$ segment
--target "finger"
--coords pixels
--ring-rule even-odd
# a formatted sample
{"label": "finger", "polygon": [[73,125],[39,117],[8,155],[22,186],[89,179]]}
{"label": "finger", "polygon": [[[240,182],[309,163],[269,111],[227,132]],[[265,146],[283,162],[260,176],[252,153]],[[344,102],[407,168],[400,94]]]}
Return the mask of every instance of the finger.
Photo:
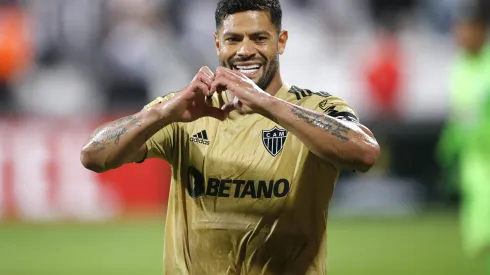
{"label": "finger", "polygon": [[233,81],[235,81],[239,82],[244,81],[243,76],[240,72],[240,75],[236,74],[234,71],[224,67],[219,67],[217,70],[216,77],[221,76],[225,77]]}
{"label": "finger", "polygon": [[246,113],[244,110],[244,108],[242,102],[238,100],[239,99],[235,97],[235,100],[234,98],[233,103],[235,110],[237,110],[238,113],[242,114],[242,115]]}
{"label": "finger", "polygon": [[200,93],[204,95],[209,94],[210,90],[209,92],[209,87],[205,84],[201,82],[197,82],[196,84],[195,82],[195,87],[196,87],[195,91],[196,93]]}
{"label": "finger", "polygon": [[245,106],[246,107],[242,108],[242,110],[244,113],[245,114],[254,114],[255,112],[251,109],[250,108]]}
{"label": "finger", "polygon": [[[234,93],[236,92],[237,88],[239,88],[242,84],[242,82],[231,79],[228,76],[222,75],[218,76],[216,76],[215,81],[214,79],[213,84],[214,86],[219,89],[215,90],[211,89],[211,91],[216,91],[220,92],[223,90],[228,90]],[[221,90],[218,88],[222,88]]]}
{"label": "finger", "polygon": [[220,70],[222,74],[233,80],[238,81],[245,82],[249,81],[249,79],[246,75],[239,71],[228,69],[230,68],[222,67],[222,69]]}
{"label": "finger", "polygon": [[213,92],[221,92],[232,86],[232,82],[228,79],[222,76],[217,76],[214,80],[211,86],[210,90]]}
{"label": "finger", "polygon": [[234,99],[230,102],[229,102],[224,105],[223,105],[221,109],[227,112],[230,112],[234,110],[238,111],[239,113],[243,113],[243,111],[244,107],[242,102],[236,97],[234,97]]}
{"label": "finger", "polygon": [[213,106],[213,98],[211,96],[207,96],[206,95],[205,100],[206,105],[211,106]]}
{"label": "finger", "polygon": [[[201,72],[200,71],[198,80],[202,82],[208,86],[208,88],[210,88],[213,82],[213,79],[208,76],[205,74]],[[212,95],[212,93],[210,94],[205,93],[206,96],[208,96]]]}
{"label": "finger", "polygon": [[223,120],[226,118],[227,114],[228,113],[219,108],[211,107],[207,108],[206,108],[204,112],[204,116],[212,117],[222,121]]}
{"label": "finger", "polygon": [[229,102],[225,104],[220,108],[226,113],[229,113],[235,110],[235,107],[233,103],[231,102]]}
{"label": "finger", "polygon": [[201,66],[200,72],[204,73],[204,74],[210,78],[213,78],[214,77],[214,73],[213,72],[209,67],[205,66],[203,66],[202,68]]}
{"label": "finger", "polygon": [[[214,75],[212,71],[206,66],[203,66],[198,72],[195,76],[191,82],[194,83],[198,82],[202,82],[209,86],[208,87],[209,89],[211,85],[213,80],[214,80]],[[207,93],[206,91],[205,95],[207,96],[211,96],[213,94],[211,93]]]}
{"label": "finger", "polygon": [[220,66],[217,69],[217,73],[218,73],[222,72],[221,73],[233,72],[235,71],[231,69],[226,67]]}

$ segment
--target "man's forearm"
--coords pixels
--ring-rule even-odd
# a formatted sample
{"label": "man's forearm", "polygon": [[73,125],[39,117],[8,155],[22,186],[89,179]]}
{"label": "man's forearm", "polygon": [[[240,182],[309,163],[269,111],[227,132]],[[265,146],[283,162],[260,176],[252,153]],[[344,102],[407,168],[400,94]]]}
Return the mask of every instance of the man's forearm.
{"label": "man's forearm", "polygon": [[297,106],[276,98],[272,98],[268,105],[270,107],[267,112],[267,116],[284,127],[296,136],[316,155],[340,167],[363,172],[367,171],[374,163],[379,153],[379,148],[376,141],[368,129],[357,123],[342,120],[334,118],[322,113],[317,112]]}
{"label": "man's forearm", "polygon": [[135,159],[137,152],[153,134],[168,124],[165,120],[158,116],[157,112],[151,109],[147,109],[140,112],[103,125],[96,130],[90,137],[87,143],[83,146],[81,154],[81,160],[84,166],[91,170],[98,172],[102,172],[116,168],[128,162],[139,161]]}

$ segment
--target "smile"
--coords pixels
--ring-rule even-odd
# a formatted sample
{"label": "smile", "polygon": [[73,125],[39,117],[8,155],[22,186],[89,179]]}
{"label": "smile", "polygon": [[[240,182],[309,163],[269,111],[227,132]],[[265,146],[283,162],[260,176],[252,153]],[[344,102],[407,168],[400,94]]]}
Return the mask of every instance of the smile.
{"label": "smile", "polygon": [[253,64],[249,65],[234,65],[232,69],[237,70],[249,77],[253,76],[259,71],[262,66],[261,64]]}

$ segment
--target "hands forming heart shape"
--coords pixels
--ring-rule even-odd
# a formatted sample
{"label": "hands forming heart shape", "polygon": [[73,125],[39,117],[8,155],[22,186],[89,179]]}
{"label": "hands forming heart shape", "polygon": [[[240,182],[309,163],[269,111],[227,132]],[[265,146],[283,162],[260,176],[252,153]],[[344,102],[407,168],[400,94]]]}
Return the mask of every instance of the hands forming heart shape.
{"label": "hands forming heart shape", "polygon": [[[220,120],[224,120],[230,112],[235,111],[241,114],[263,113],[264,109],[264,104],[270,95],[257,86],[255,83],[241,72],[222,67],[217,68],[215,75],[208,67],[202,67],[187,87],[183,89],[173,101],[171,112],[176,121],[187,122],[193,121],[202,117],[207,116],[213,117]],[[210,101],[212,96],[216,93],[222,93],[227,91],[232,96],[232,100],[225,103],[219,108],[211,106]]]}

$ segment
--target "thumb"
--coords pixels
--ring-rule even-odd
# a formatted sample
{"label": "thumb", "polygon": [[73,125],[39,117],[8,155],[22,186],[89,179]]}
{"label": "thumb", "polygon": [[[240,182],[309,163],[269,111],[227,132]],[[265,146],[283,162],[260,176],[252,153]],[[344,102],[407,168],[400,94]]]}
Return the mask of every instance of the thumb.
{"label": "thumb", "polygon": [[223,112],[229,113],[235,110],[235,104],[234,106],[233,102],[229,102],[225,104],[221,107],[221,110],[225,111]]}

